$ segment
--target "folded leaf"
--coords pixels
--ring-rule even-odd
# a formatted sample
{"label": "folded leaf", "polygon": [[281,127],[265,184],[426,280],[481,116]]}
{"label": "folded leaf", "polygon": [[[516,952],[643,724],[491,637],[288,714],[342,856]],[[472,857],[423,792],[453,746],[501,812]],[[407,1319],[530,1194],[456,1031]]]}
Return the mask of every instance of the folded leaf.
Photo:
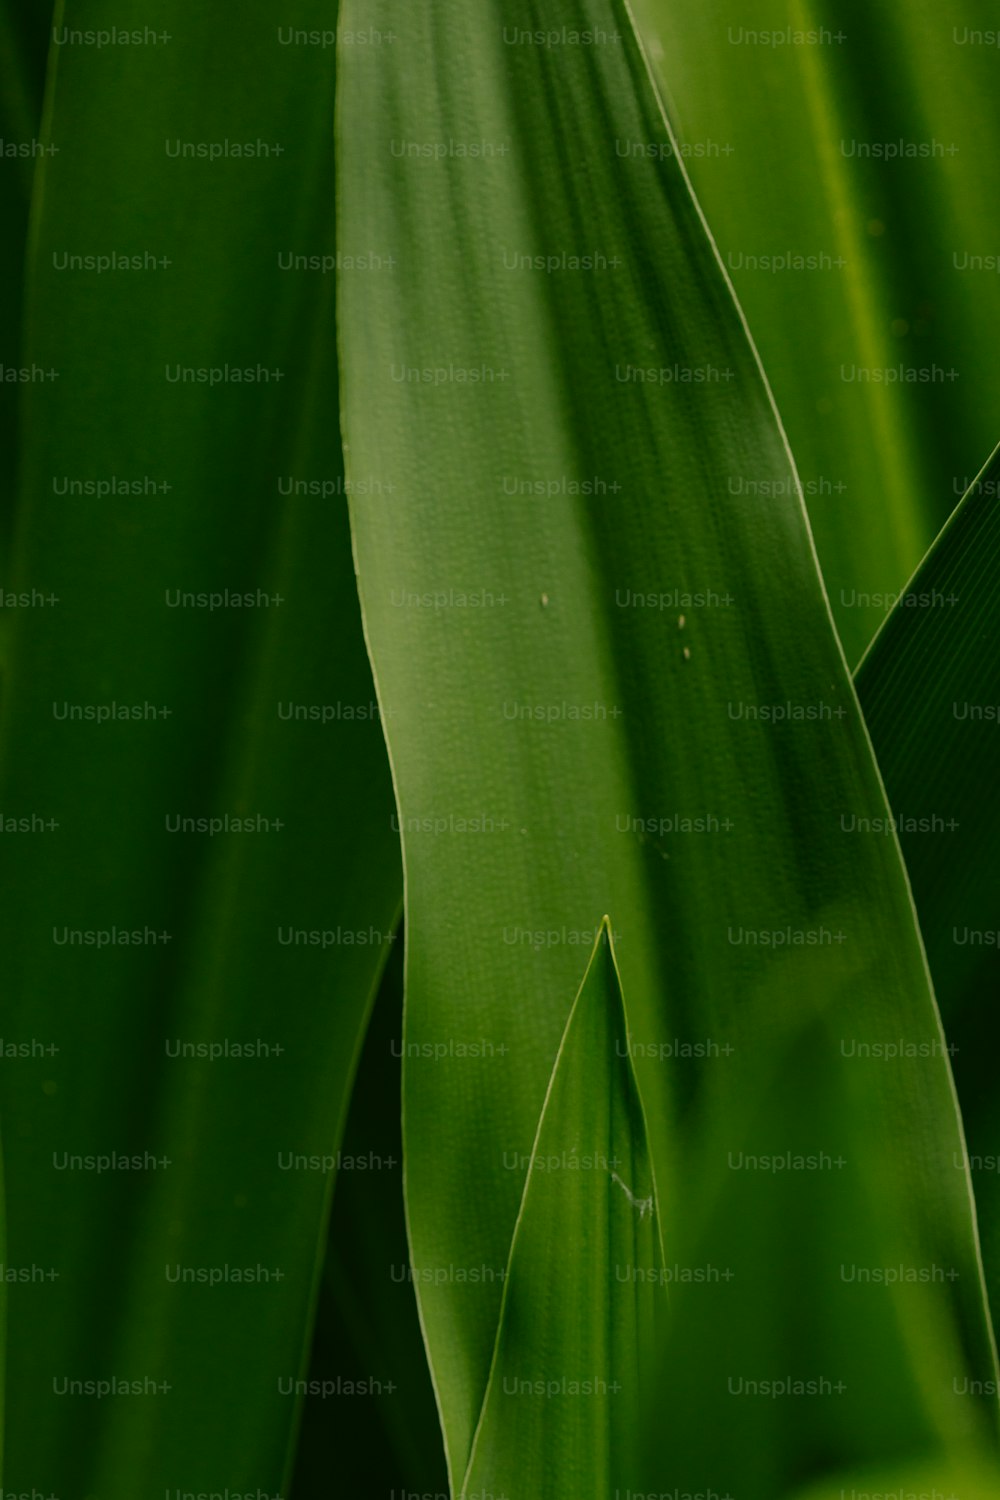
{"label": "folded leaf", "polygon": [[566,1494],[608,1494],[632,1487],[639,1470],[644,1409],[656,1375],[667,1293],[660,1221],[642,1107],[630,1059],[624,1002],[614,960],[610,923],[606,918],[566,1025],[532,1149],[506,1273],[496,1346],[462,1494],[507,1492],[555,1499]]}

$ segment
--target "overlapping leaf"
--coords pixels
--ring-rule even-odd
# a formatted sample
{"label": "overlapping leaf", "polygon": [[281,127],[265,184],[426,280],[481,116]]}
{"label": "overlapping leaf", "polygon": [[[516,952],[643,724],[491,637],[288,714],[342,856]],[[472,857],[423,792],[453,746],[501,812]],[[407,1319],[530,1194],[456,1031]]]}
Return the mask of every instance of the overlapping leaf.
{"label": "overlapping leaf", "polygon": [[990,1359],[963,1340],[951,1317],[952,1290],[971,1272],[914,1233],[912,1192],[900,1167],[933,1158],[937,1175],[961,1177],[964,1162],[940,1158],[933,1140],[894,1134],[885,1142],[878,1099],[883,1075],[891,1069],[901,1088],[921,1089],[928,1057],[945,1055],[941,1040],[906,1038],[913,1055],[898,1057],[899,1038],[867,1043],[848,1031],[843,997],[821,1003],[804,964],[789,959],[785,981],[798,984],[799,1012],[760,1020],[769,1042],[757,1049],[755,1078],[745,1077],[740,1093],[714,1088],[706,1099],[704,1135],[685,1157],[672,1252],[671,1312],[649,1428],[640,1492],[741,1494],[759,1500],[845,1467],[935,1454],[949,1463],[979,1434],[979,1422],[997,1393]]}
{"label": "overlapping leaf", "polygon": [[[671,0],[636,0],[636,10],[667,97],[685,160],[760,349],[797,462],[835,615],[849,660],[855,663],[969,481],[968,455],[987,451],[995,439],[992,413],[975,394],[991,377],[997,333],[995,283],[999,175],[994,155],[981,145],[999,129],[995,16],[986,0],[962,0],[945,7],[923,0],[885,13],[853,0],[714,0],[688,7]],[[744,468],[726,478],[749,515],[761,515],[772,502],[759,474]],[[623,151],[631,142],[615,127]]]}
{"label": "overlapping leaf", "polygon": [[632,1489],[640,1475],[644,1417],[655,1383],[666,1311],[667,1285],[658,1208],[642,1108],[630,1060],[628,1027],[606,918],[562,1038],[530,1156],[507,1268],[497,1336],[486,1393],[461,1494],[530,1494],[555,1499],[568,1493],[610,1493]]}
{"label": "overlapping leaf", "polygon": [[[363,607],[394,767],[407,875],[408,979],[404,1105],[408,1215],[415,1263],[505,1265],[525,1181],[503,1163],[529,1154],[594,911],[612,911],[670,1260],[672,1221],[685,1212],[673,1171],[678,1150],[690,1155],[709,1110],[742,1097],[804,1005],[838,1019],[836,1036],[869,1048],[901,1034],[927,1044],[912,1067],[864,1070],[871,1163],[845,1178],[837,1202],[884,1257],[901,1241],[915,1261],[956,1267],[928,1325],[871,1341],[856,1307],[853,1339],[836,1332],[849,1399],[821,1410],[812,1438],[833,1463],[932,1444],[949,1423],[995,1425],[994,1400],[943,1411],[912,1376],[913,1340],[978,1376],[994,1367],[966,1174],[952,1163],[961,1141],[949,1072],[898,851],[892,840],[845,842],[836,816],[885,817],[884,796],[823,597],[791,465],[759,368],[684,176],[623,5],[491,5],[474,16],[456,5],[405,13],[383,0],[363,20],[398,40],[382,52],[340,49],[340,221],[399,259],[395,279],[340,278],[339,316],[348,468],[392,482],[394,493],[351,504]],[[476,1301],[445,1284],[419,1290],[455,1486],[465,1471],[496,1337],[500,1296],[487,1284]],[[789,1294],[762,1266],[737,1289],[745,1313],[790,1332],[826,1287],[827,1260]],[[814,1087],[840,1097],[854,1062],[834,1045],[816,1051]],[[788,1427],[780,1427],[761,1467],[781,1485],[801,1477]],[[761,513],[730,494],[727,475],[756,473],[777,497]],[[794,1153],[800,1113],[777,1092],[770,1131]],[[907,1391],[876,1432],[863,1415],[886,1380]],[[540,24],[586,29],[593,45],[546,43]],[[837,1156],[854,1128],[834,1108],[827,1150]],[[657,148],[641,159],[616,156],[615,133]],[[883,1178],[893,1183],[885,1218],[870,1189]]]}
{"label": "overlapping leaf", "polygon": [[[440,1430],[418,1321],[414,1285],[421,1273],[410,1266],[401,1192],[400,1049],[403,996],[402,932],[385,969],[355,1081],[343,1143],[344,1152],[362,1157],[370,1152],[392,1167],[386,1171],[344,1173],[337,1182],[309,1373],[315,1393],[305,1401],[291,1491],[300,1500],[329,1496],[332,1475],[342,1493],[411,1493],[441,1495],[446,1489]],[[324,1398],[338,1375],[353,1380],[359,1390],[371,1393],[348,1401]]]}
{"label": "overlapping leaf", "polygon": [[[894,815],[945,1024],[959,1094],[983,1236],[984,1255],[994,1321],[1000,1308],[1000,1179],[997,1168],[993,1001],[1000,983],[1000,937],[996,928],[1000,881],[996,852],[1000,824],[994,792],[1000,728],[1000,659],[996,653],[1000,532],[997,512],[1000,460],[993,454],[909,584],[856,672],[856,682]],[[858,831],[863,838],[886,837],[882,824]]]}

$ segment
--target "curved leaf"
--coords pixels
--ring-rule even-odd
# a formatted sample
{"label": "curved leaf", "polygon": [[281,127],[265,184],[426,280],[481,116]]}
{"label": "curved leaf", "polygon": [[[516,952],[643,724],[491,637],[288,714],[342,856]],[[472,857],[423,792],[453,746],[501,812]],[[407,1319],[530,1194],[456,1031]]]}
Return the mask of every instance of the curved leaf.
{"label": "curved leaf", "polygon": [[[856,682],[896,822],[945,1025],[957,1083],[981,1225],[988,1286],[995,1320],[1000,1310],[1000,1180],[997,1173],[997,1125],[992,1003],[1000,982],[1000,939],[997,922],[1000,882],[996,851],[1000,828],[995,788],[1000,722],[1000,659],[997,655],[1000,453],[993,453],[909,584],[856,671]],[[847,831],[859,839],[883,837],[885,833],[847,824]]]}
{"label": "curved leaf", "polygon": [[[760,349],[795,455],[839,632],[850,662],[856,662],[967,483],[967,454],[985,451],[995,439],[990,404],[973,399],[978,386],[992,379],[997,331],[993,286],[1000,172],[981,141],[999,127],[994,13],[987,0],[958,0],[946,7],[924,0],[883,13],[855,0],[713,0],[691,8],[666,0],[636,0],[636,9],[669,101],[679,145]],[[770,509],[765,474],[733,469],[726,481],[751,516]]]}
{"label": "curved leaf", "polygon": [[[524,1187],[523,1173],[505,1170],[495,1142],[529,1154],[594,911],[623,912],[618,950],[670,1257],[677,1154],[694,1150],[711,1088],[737,1099],[804,993],[866,1045],[905,1033],[936,1043],[912,1070],[872,1069],[867,1107],[877,1170],[895,1175],[909,1254],[960,1268],[941,1300],[970,1370],[994,1365],[967,1177],[951,1165],[961,1140],[951,1080],[898,850],[892,839],[848,847],[827,809],[885,817],[885,799],[823,595],[789,456],[756,359],[675,151],[623,4],[546,5],[545,23],[576,26],[607,39],[587,47],[537,45],[538,5],[430,6],[404,19],[382,0],[363,19],[399,39],[380,53],[340,49],[340,223],[398,257],[398,277],[339,280],[343,418],[349,473],[380,475],[395,492],[351,503],[364,618],[395,772],[406,871],[408,948],[404,1126],[408,1220],[417,1265],[505,1264]],[[500,1306],[493,1285],[473,1299],[446,1285],[419,1288],[454,1486],[465,1469],[489,1371]],[[888,1347],[852,1341],[848,1377],[859,1404],[879,1371],[906,1369],[910,1343],[901,1335]],[[918,1385],[887,1416],[897,1448],[928,1443],[938,1427]],[[762,516],[727,496],[727,473],[765,474],[777,497]],[[867,1424],[855,1442],[829,1409],[822,1437],[843,1459],[875,1457]],[[797,1316],[763,1266],[761,1285],[743,1291],[780,1320]],[[617,160],[615,134],[662,144],[663,162]],[[816,1089],[842,1070],[831,1052],[814,1058]],[[865,1223],[869,1194],[857,1181],[846,1200]],[[996,1401],[987,1396],[973,1417],[993,1429]],[[360,5],[346,5],[344,24],[361,22]]]}

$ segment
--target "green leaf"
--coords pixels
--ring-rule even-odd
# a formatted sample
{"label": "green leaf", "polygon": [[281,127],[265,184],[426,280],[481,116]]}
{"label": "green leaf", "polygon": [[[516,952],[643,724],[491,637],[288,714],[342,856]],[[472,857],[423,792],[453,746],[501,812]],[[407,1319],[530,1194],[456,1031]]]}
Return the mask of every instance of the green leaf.
{"label": "green leaf", "polygon": [[[961,1141],[953,1090],[899,853],[892,840],[847,845],[836,815],[886,816],[886,802],[823,595],[790,461],[761,372],[675,152],[624,5],[597,0],[546,19],[618,35],[615,43],[563,48],[505,42],[505,28],[534,30],[536,7],[442,5],[402,20],[385,0],[364,9],[365,24],[397,33],[385,50],[341,49],[339,219],[360,242],[394,254],[398,277],[341,278],[339,310],[347,471],[393,483],[393,497],[352,498],[352,524],[366,628],[394,767],[406,871],[408,936],[404,1132],[409,1233],[416,1264],[505,1266],[525,1182],[502,1158],[529,1154],[595,911],[621,913],[616,939],[669,1254],[671,1226],[687,1207],[676,1195],[676,1163],[699,1148],[710,1102],[741,1097],[808,996],[820,1012],[837,1012],[839,1035],[869,1044],[907,1034],[935,1044],[913,1070],[870,1069],[865,1117],[878,1147],[874,1169],[895,1177],[891,1244],[879,1230],[864,1183],[851,1182],[844,1202],[886,1255],[901,1239],[915,1262],[956,1266],[933,1329],[908,1335],[937,1349],[942,1325],[972,1373],[994,1369],[967,1177],[951,1163]],[[466,1469],[501,1312],[496,1288],[420,1287],[423,1324],[444,1424],[453,1488]],[[938,1424],[917,1399],[887,1413],[887,1431],[861,1430],[851,1457],[877,1458],[876,1442],[907,1450],[935,1440]],[[870,1348],[861,1319],[844,1357],[857,1396],[908,1358],[900,1342]],[[727,496],[727,474],[762,475],[777,496],[762,514]],[[663,162],[617,159],[614,133],[663,145]],[[741,1294],[773,1312],[784,1291],[762,1266]],[[781,1480],[799,1477],[783,1456],[795,1444],[784,1426],[768,1462]],[[816,1438],[840,1453],[849,1439],[829,1408]],[[836,1049],[815,1058],[817,1091],[841,1075]],[[992,1397],[972,1417],[993,1429]],[[599,253],[590,270],[561,258]],[[343,24],[360,23],[361,6],[347,4]],[[806,1276],[804,1298],[826,1293]],[[902,1159],[886,1143],[913,1141]],[[718,1431],[698,1428],[710,1453]]]}
{"label": "green leaf", "polygon": [[[996,439],[990,405],[972,398],[994,367],[997,324],[991,298],[1000,172],[981,142],[999,127],[995,49],[974,40],[994,34],[995,16],[986,0],[958,0],[946,7],[922,0],[885,16],[856,0],[709,0],[692,11],[669,0],[636,0],[636,12],[664,87],[684,158],[763,358],[795,455],[834,612],[849,661],[856,662],[885,615],[885,596],[898,593],[966,486],[968,455],[987,451]],[[766,513],[772,502],[753,468],[743,468],[727,478],[750,516]]]}
{"label": "green leaf", "polygon": [[484,1404],[461,1494],[505,1491],[549,1497],[586,1493],[607,1494],[631,1485],[641,1445],[642,1417],[656,1363],[666,1301],[661,1225],[641,1103],[630,1059],[624,1001],[614,959],[610,922],[605,918],[561,1042],[530,1155],[504,1283],[498,1331]]}
{"label": "green leaf", "polygon": [[932,1461],[839,1474],[836,1478],[798,1490],[787,1500],[870,1500],[944,1500],[947,1496],[959,1500],[992,1500],[1000,1484],[1000,1470],[989,1457],[972,1453],[947,1462]]}
{"label": "green leaf", "polygon": [[[0,140],[26,145],[34,137],[41,112],[41,87],[44,76],[44,48],[38,46],[39,16],[8,4],[0,5]],[[0,160],[0,203],[6,232],[0,238],[0,284],[11,290],[21,285],[33,159],[19,156]],[[16,470],[17,386],[0,385],[0,454],[5,492],[10,493]],[[17,366],[20,362],[21,306],[16,295],[6,295],[0,307],[0,362]],[[6,1276],[0,1278],[0,1476],[3,1472],[5,1394],[4,1390],[6,1322],[8,1290]],[[2,1147],[0,1143],[0,1265],[7,1266],[5,1198]],[[10,507],[0,516],[0,542],[6,539],[10,524]]]}
{"label": "green leaf", "polygon": [[[0,1143],[0,1254],[3,1266],[7,1267],[6,1197],[2,1143]],[[0,1477],[4,1471],[5,1434],[6,1390],[6,1357],[0,1359]],[[5,1276],[0,1284],[0,1355],[6,1350],[8,1292]]]}
{"label": "green leaf", "polygon": [[370,1154],[393,1166],[390,1170],[342,1173],[337,1182],[308,1378],[321,1383],[337,1376],[371,1382],[372,1399],[306,1398],[290,1491],[300,1500],[329,1496],[331,1473],[336,1473],[339,1486],[357,1493],[441,1495],[447,1488],[443,1449],[417,1312],[414,1285],[420,1274],[410,1267],[401,1189],[400,1046],[403,1000],[403,944],[400,932],[385,970],[355,1080],[342,1150],[359,1158]]}
{"label": "green leaf", "polygon": [[744,1073],[739,1092],[717,1080],[704,1105],[705,1130],[685,1153],[670,1240],[671,1309],[640,1491],[717,1492],[762,1500],[848,1463],[906,1461],[917,1452],[951,1456],[989,1424],[997,1390],[991,1364],[966,1343],[953,1322],[952,1289],[976,1269],[949,1261],[915,1229],[912,1186],[898,1170],[902,1152],[913,1148],[935,1161],[935,1189],[946,1192],[946,1174],[963,1175],[936,1153],[936,1142],[887,1132],[879,1094],[882,1073],[894,1069],[899,1087],[920,1090],[929,1071],[918,1061],[900,1061],[867,1048],[848,1029],[846,996],[822,995],[811,981],[808,965],[788,956],[784,978],[797,989],[799,1006],[780,1017],[759,1012],[754,1072]]}
{"label": "green leaf", "polygon": [[[327,403],[337,392],[331,276],[279,269],[279,253],[332,254],[332,69],[321,47],[281,48],[270,13],[194,14],[173,3],[159,7],[152,27],[170,40],[121,47],[61,46],[48,124],[61,152],[39,161],[24,359],[60,376],[26,383],[15,551],[4,558],[3,585],[34,600],[4,613],[0,812],[29,823],[17,839],[17,881],[3,906],[4,1038],[43,1049],[3,1066],[10,1263],[55,1279],[11,1288],[9,1488],[122,1497],[165,1489],[279,1491],[287,1471],[299,1400],[280,1387],[304,1373],[337,1147],[371,999],[396,921],[401,886],[389,776],[357,610],[338,433]],[[68,6],[69,28],[147,27],[141,7]],[[226,367],[283,372],[283,380],[173,382],[168,370]],[[170,832],[170,819],[266,818],[261,832]],[[264,142],[283,155],[172,155],[175,143]],[[64,931],[156,934],[155,943],[71,946],[53,938]],[[140,1380],[144,1395],[102,1400],[62,1381]],[[138,1156],[142,1171],[61,1168],[65,1156]],[[76,269],[63,255],[139,255],[139,269]],[[218,1284],[174,1279],[260,1268],[267,1280]],[[195,596],[229,591],[252,598],[249,608],[200,607]],[[175,1055],[187,1046],[251,1047],[250,1057]],[[139,716],[96,718],[118,703]],[[282,494],[288,479],[317,488]],[[314,5],[297,19],[324,25]]]}
{"label": "green leaf", "polygon": [[[994,1321],[1000,1313],[1000,1179],[997,1174],[995,1069],[992,1062],[993,1022],[989,1001],[1000,983],[1000,939],[997,934],[1000,875],[996,855],[1000,826],[994,789],[1000,707],[1000,662],[995,651],[998,605],[1000,451],[993,453],[909,584],[856,671],[857,687],[895,818],[949,1041],[972,1168]],[[884,833],[853,830],[860,839],[884,837]]]}
{"label": "green leaf", "polygon": [[[8,290],[0,307],[0,363],[8,367],[21,367],[22,302],[20,291],[23,282],[32,184],[36,162],[45,145],[40,132],[52,7],[44,4],[25,6],[6,0],[0,7],[0,141],[4,142],[0,159],[0,205],[5,229],[0,239],[0,282]],[[0,460],[5,494],[12,494],[16,480],[18,411],[22,386],[5,380],[0,385]],[[5,556],[15,507],[7,505],[0,516],[0,546]]]}

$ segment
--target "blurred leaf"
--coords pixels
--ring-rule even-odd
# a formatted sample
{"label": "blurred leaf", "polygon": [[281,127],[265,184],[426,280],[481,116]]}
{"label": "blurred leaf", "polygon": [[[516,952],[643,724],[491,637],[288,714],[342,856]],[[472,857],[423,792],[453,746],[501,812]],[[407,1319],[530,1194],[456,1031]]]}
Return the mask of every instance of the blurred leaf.
{"label": "blurred leaf", "polygon": [[[42,3],[16,6],[8,0],[0,8],[0,75],[3,85],[0,95],[0,121],[5,149],[0,156],[5,175],[4,192],[12,197],[11,182],[17,183],[25,210],[29,201],[35,163],[41,151],[35,144],[40,123],[53,5]],[[16,231],[5,236],[4,249],[19,254],[23,248]],[[18,299],[12,298],[4,311],[19,311]]]}
{"label": "blurred leaf", "polygon": [[[898,593],[967,484],[967,454],[986,451],[996,438],[990,404],[973,397],[992,378],[998,329],[994,281],[1000,165],[981,143],[1000,129],[996,50],[982,41],[995,35],[996,15],[988,0],[920,1],[882,13],[856,0],[710,0],[693,8],[665,0],[636,0],[636,11],[664,86],[684,159],[758,345],[795,455],[837,624],[850,662],[856,662],[885,614],[885,595]],[[751,519],[772,506],[762,474],[747,466],[725,476]],[[615,122],[614,131],[624,152],[632,141]],[[650,180],[662,168],[653,160],[645,165]]]}
{"label": "blurred leaf", "polygon": [[[806,1482],[866,1453],[873,1462],[904,1461],[933,1449],[945,1456],[978,1437],[985,1409],[996,1404],[992,1361],[955,1336],[951,1291],[978,1269],[926,1254],[905,1172],[919,1155],[934,1156],[933,1142],[885,1135],[879,1075],[895,1068],[901,1084],[921,1088],[926,1074],[919,1063],[895,1062],[845,1036],[843,999],[818,992],[807,965],[788,957],[784,980],[799,996],[798,1012],[768,1019],[766,994],[742,996],[771,1035],[740,1091],[715,1087],[705,1100],[705,1134],[685,1156],[670,1255],[671,1317],[654,1399],[646,1468],[635,1487],[640,1492],[707,1492],[768,1500],[789,1484]],[[941,1176],[954,1165],[935,1158]],[[929,1116],[917,1127],[933,1135]]]}
{"label": "blurred leaf", "polygon": [[[847,845],[829,810],[886,817],[885,800],[820,585],[791,465],[759,367],[677,161],[666,148],[661,169],[615,157],[613,134],[673,146],[621,3],[546,8],[546,20],[604,33],[605,44],[558,47],[518,39],[539,17],[529,1],[472,13],[453,3],[405,16],[383,1],[344,6],[343,23],[395,28],[397,44],[381,50],[342,47],[339,109],[340,219],[360,241],[396,255],[398,278],[340,278],[339,316],[348,471],[391,482],[394,493],[351,502],[364,615],[394,768],[406,869],[408,946],[404,1126],[408,1221],[415,1264],[505,1266],[525,1183],[517,1164],[529,1153],[595,912],[616,913],[616,941],[670,1260],[673,1226],[685,1212],[674,1169],[700,1146],[709,1109],[745,1094],[804,1002],[838,1017],[838,1037],[870,1044],[905,1034],[928,1044],[912,1070],[865,1069],[872,1163],[847,1177],[842,1201],[883,1256],[900,1241],[915,1262],[956,1267],[930,1325],[872,1344],[860,1307],[850,1341],[836,1333],[854,1411],[894,1377],[903,1393],[880,1431],[828,1411],[812,1438],[843,1463],[929,1445],[941,1417],[909,1370],[912,1340],[978,1375],[994,1367],[966,1175],[952,1166],[961,1139],[952,1087],[899,854],[891,839]],[[446,1285],[417,1288],[454,1482],[465,1471],[497,1333],[499,1293]],[[741,1317],[801,1318],[764,1261],[740,1290]],[[726,475],[752,472],[776,487],[763,514],[727,495]],[[781,1483],[800,1476],[788,1412],[764,1465]],[[891,1241],[871,1218],[870,1176],[892,1179]],[[834,1046],[818,1052],[812,1087],[833,1090],[845,1065]],[[794,1153],[797,1116],[777,1095],[771,1128]],[[992,1395],[953,1420],[996,1425]],[[834,1109],[828,1152],[853,1139],[853,1125]],[[693,1435],[714,1454],[719,1430],[707,1420]],[[824,1297],[827,1284],[805,1270],[807,1296]]]}
{"label": "blurred leaf", "polygon": [[842,1474],[833,1479],[797,1491],[787,1500],[870,1500],[924,1500],[993,1500],[1000,1488],[1000,1469],[988,1458],[972,1453],[947,1462],[927,1461],[917,1464]]}
{"label": "blurred leaf", "polygon": [[609,921],[605,919],[560,1044],[532,1150],[506,1272],[497,1338],[484,1402],[461,1494],[507,1491],[544,1497],[619,1492],[633,1482],[642,1429],[643,1395],[655,1367],[666,1297],[661,1230],[643,1113],[629,1056],[624,1000],[614,960]]}
{"label": "blurred leaf", "polygon": [[[6,1274],[0,1277],[0,1475],[2,1477],[5,1445],[6,1385],[6,1345],[8,1290]],[[0,1263],[6,1273],[7,1263],[6,1204],[2,1144],[0,1142]]]}
{"label": "blurred leaf", "polygon": [[[6,1038],[32,1050],[4,1067],[10,1265],[38,1270],[40,1282],[11,1288],[9,1489],[121,1498],[152,1491],[279,1490],[288,1465],[325,1234],[334,1157],[369,1006],[401,900],[390,783],[357,609],[337,426],[332,277],[280,268],[280,254],[333,254],[332,69],[321,47],[281,47],[270,14],[194,13],[171,2],[149,7],[67,7],[70,31],[134,25],[146,39],[137,45],[60,44],[49,131],[60,152],[38,162],[24,362],[43,374],[26,383],[16,549],[4,559],[3,584],[32,602],[4,611],[0,810],[28,830],[9,833],[2,926]],[[177,817],[265,819],[250,832],[172,832]],[[142,1395],[100,1399],[63,1381],[140,1380]],[[265,371],[249,381],[173,380],[176,368]],[[66,946],[63,933],[140,933],[140,943]],[[87,1156],[139,1157],[141,1170],[88,1170]],[[282,154],[207,155],[224,143],[282,145]],[[138,256],[139,267],[75,266],[70,256]],[[248,1047],[250,1055],[183,1056],[184,1047]],[[197,595],[249,595],[248,607],[212,607]],[[211,1285],[210,1276],[251,1273],[251,1280]],[[326,19],[307,5],[302,24]]]}
{"label": "blurred leaf", "polygon": [[[36,164],[47,147],[41,133],[44,89],[52,9],[51,4],[26,4],[3,0],[0,10],[0,204],[5,232],[0,236],[0,282],[6,293],[0,302],[0,364],[9,368],[20,368],[23,303],[20,293],[23,280],[32,183]],[[17,463],[17,428],[21,389],[19,382],[0,381],[0,471],[5,495],[13,492]],[[0,546],[6,546],[13,517],[12,505],[0,510]]]}

